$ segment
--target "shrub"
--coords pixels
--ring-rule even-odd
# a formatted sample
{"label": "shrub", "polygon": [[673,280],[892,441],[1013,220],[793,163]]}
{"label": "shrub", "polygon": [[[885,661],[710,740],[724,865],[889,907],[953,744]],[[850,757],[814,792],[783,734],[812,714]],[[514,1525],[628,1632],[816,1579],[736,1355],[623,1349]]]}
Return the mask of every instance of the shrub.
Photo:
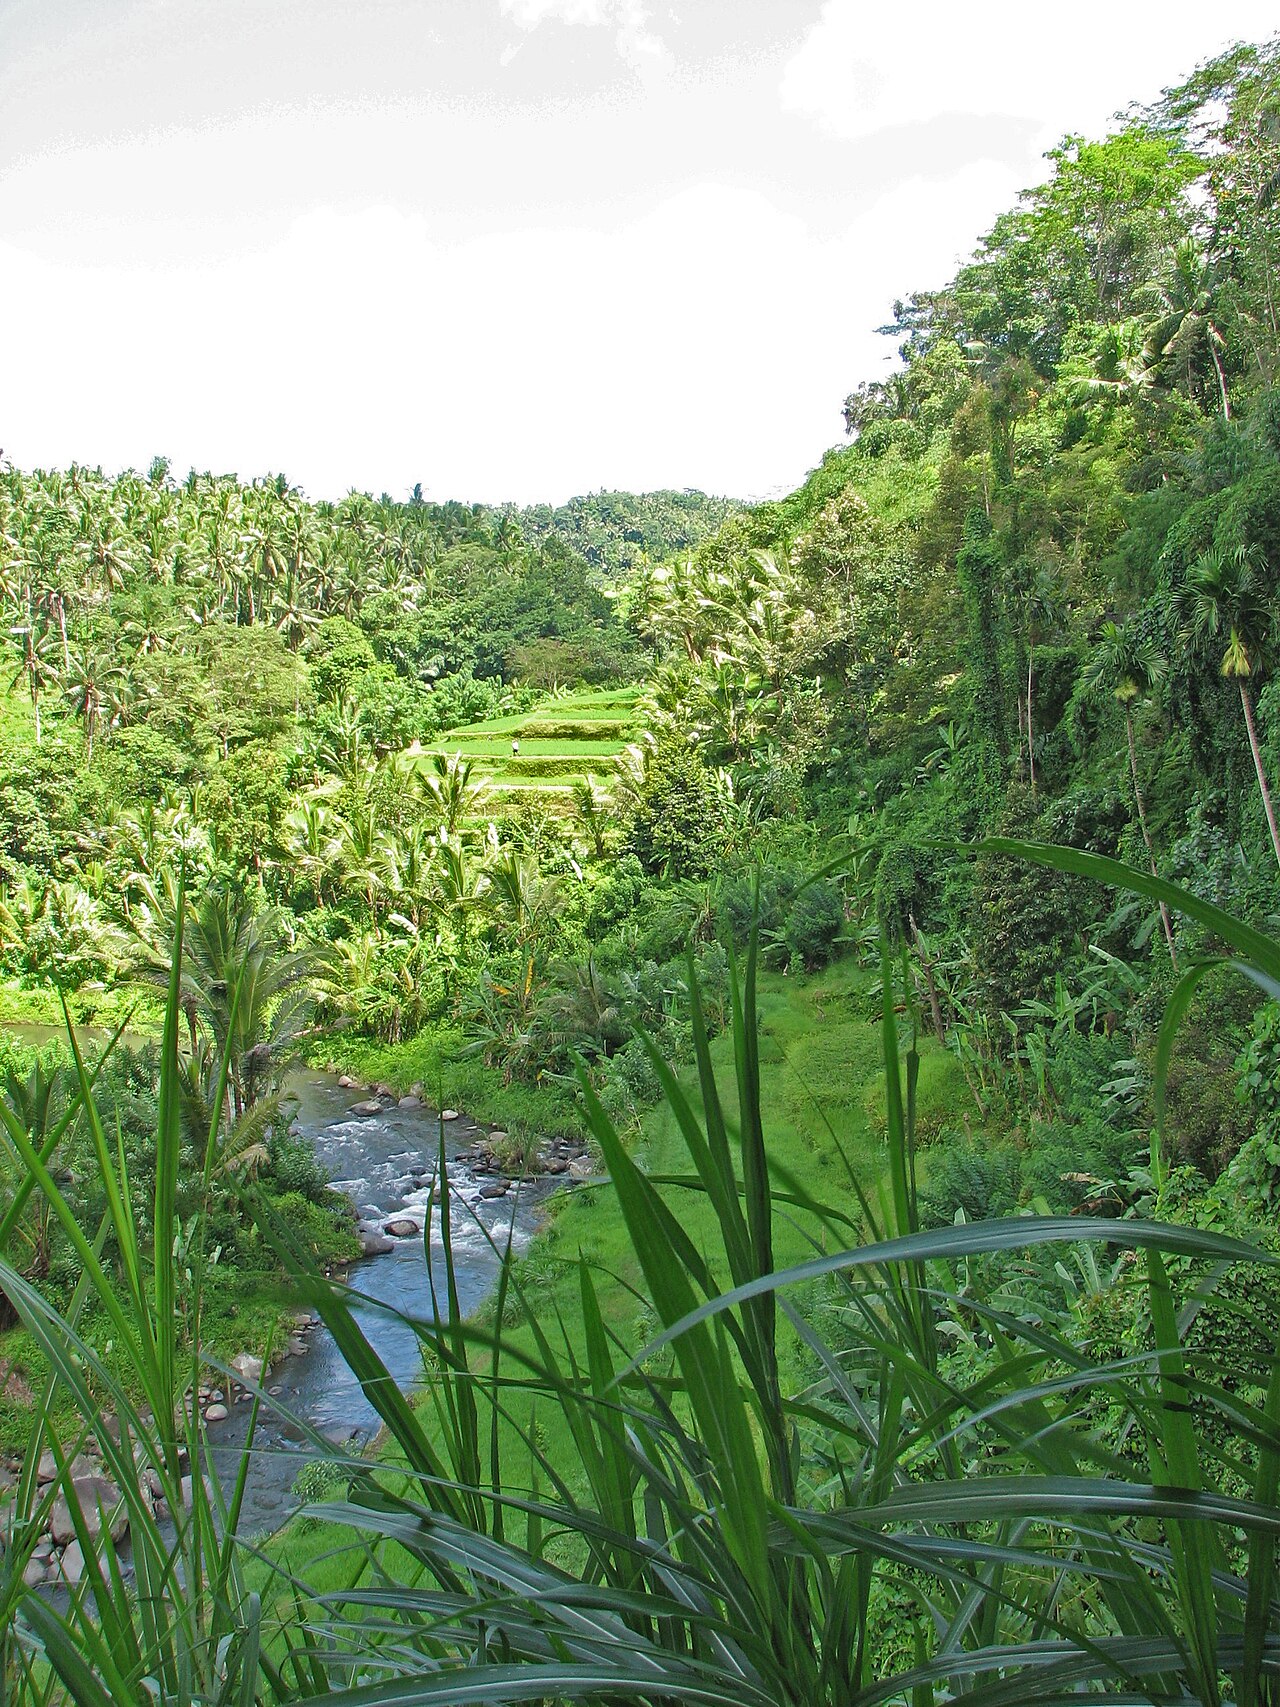
{"label": "shrub", "polygon": [[793,960],[812,970],[828,963],[834,955],[845,921],[843,898],[838,885],[829,879],[818,879],[801,888],[792,903],[785,930],[785,942]]}

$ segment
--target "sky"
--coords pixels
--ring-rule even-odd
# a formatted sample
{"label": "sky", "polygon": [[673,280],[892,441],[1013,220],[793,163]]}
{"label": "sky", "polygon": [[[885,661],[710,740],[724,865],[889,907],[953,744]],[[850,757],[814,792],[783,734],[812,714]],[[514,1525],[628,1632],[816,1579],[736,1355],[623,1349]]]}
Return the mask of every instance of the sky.
{"label": "sky", "polygon": [[876,333],[898,296],[945,282],[1019,190],[1044,179],[1043,153],[1069,131],[1100,135],[1129,102],[1149,100],[1235,40],[1263,40],[1277,28],[1273,0],[1222,0],[1210,8],[1022,0],[870,5],[869,0],[77,0],[0,0],[0,448],[16,466],[147,466],[152,457],[247,478],[281,471],[316,498],[422,489],[430,500],[549,502],[603,488],[690,487],[752,499],[789,491],[842,435],[841,401],[854,384],[889,372],[894,344]]}

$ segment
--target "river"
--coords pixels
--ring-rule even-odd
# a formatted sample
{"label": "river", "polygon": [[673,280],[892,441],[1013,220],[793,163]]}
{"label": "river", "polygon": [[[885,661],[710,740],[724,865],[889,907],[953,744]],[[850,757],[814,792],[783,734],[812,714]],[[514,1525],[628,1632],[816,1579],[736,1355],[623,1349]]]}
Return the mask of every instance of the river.
{"label": "river", "polygon": [[[285,1075],[284,1090],[296,1103],[293,1129],[311,1142],[335,1189],[348,1194],[366,1221],[394,1219],[395,1212],[423,1195],[439,1153],[440,1119],[432,1109],[388,1107],[371,1116],[352,1112],[370,1093],[340,1086],[335,1075],[296,1066]],[[278,1528],[296,1501],[291,1488],[301,1466],[316,1455],[299,1422],[321,1432],[343,1453],[355,1453],[376,1431],[379,1420],[326,1328],[317,1324],[309,1333],[306,1355],[284,1357],[265,1379],[276,1407],[260,1414],[239,1529],[248,1537]],[[462,1116],[444,1124],[451,1193],[451,1238],[460,1308],[468,1314],[485,1302],[496,1282],[502,1248],[523,1251],[536,1228],[551,1181],[537,1180],[494,1200],[482,1198],[470,1165],[469,1146],[488,1131]],[[350,1286],[363,1300],[353,1310],[357,1321],[396,1382],[407,1391],[422,1375],[420,1344],[411,1321],[430,1320],[432,1309],[422,1233],[396,1240],[392,1251],[367,1258],[351,1267]],[[226,1493],[230,1491],[243,1449],[249,1405],[233,1405],[228,1419],[207,1425],[215,1466]],[[37,1045],[65,1035],[54,1027],[14,1026],[6,1028],[23,1040]],[[431,1229],[433,1258],[443,1259],[439,1220]],[[83,1033],[82,1042],[100,1041],[93,1033]]]}

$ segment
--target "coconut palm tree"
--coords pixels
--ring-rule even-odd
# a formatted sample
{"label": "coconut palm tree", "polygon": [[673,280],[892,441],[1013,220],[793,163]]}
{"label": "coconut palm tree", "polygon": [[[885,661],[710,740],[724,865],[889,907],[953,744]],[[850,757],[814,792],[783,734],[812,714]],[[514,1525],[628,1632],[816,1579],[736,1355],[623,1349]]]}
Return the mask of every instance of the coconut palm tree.
{"label": "coconut palm tree", "polygon": [[1194,650],[1219,659],[1219,672],[1238,689],[1259,788],[1276,859],[1280,865],[1280,837],[1260,745],[1250,684],[1269,660],[1275,621],[1274,598],[1262,553],[1256,546],[1242,546],[1232,550],[1216,549],[1204,555],[1188,571],[1182,602],[1187,634]]}
{"label": "coconut palm tree", "polygon": [[[1153,877],[1159,875],[1147,819],[1137,759],[1133,717],[1134,706],[1140,699],[1153,693],[1167,673],[1167,663],[1157,644],[1135,621],[1125,626],[1107,620],[1102,626],[1083,676],[1083,687],[1092,694],[1110,694],[1124,714],[1131,780],[1138,820]],[[1168,907],[1162,900],[1159,911],[1171,961],[1176,971],[1177,959]]]}
{"label": "coconut palm tree", "polygon": [[605,860],[607,852],[607,838],[610,825],[612,801],[608,793],[599,783],[594,774],[588,773],[586,777],[574,783],[572,793],[574,808],[580,822],[590,837],[594,856],[599,861]]}
{"label": "coconut palm tree", "polygon": [[64,690],[72,707],[81,717],[84,729],[86,762],[92,762],[94,740],[104,709],[111,717],[113,708],[118,709],[126,702],[124,693],[117,694],[123,672],[92,646],[87,644],[77,649],[70,662]]}
{"label": "coconut palm tree", "polygon": [[332,809],[320,795],[312,794],[302,798],[284,817],[281,838],[283,853],[295,872],[306,879],[311,886],[317,908],[323,904],[325,885],[341,862],[342,842],[336,817]]}
{"label": "coconut palm tree", "polygon": [[14,687],[25,678],[32,706],[36,744],[40,745],[42,737],[40,704],[42,694],[55,686],[58,680],[53,636],[46,622],[38,619],[28,606],[27,619],[10,630],[19,651],[20,661],[10,684]]}
{"label": "coconut palm tree", "polygon": [[1227,381],[1222,359],[1227,343],[1214,320],[1216,292],[1221,281],[1218,267],[1204,255],[1194,240],[1189,238],[1175,249],[1171,274],[1163,283],[1148,288],[1158,304],[1158,316],[1147,333],[1147,357],[1152,368],[1166,360],[1178,370],[1188,391],[1194,386],[1197,364],[1207,355],[1215,372],[1222,418],[1229,421],[1231,414]]}
{"label": "coconut palm tree", "polygon": [[[228,888],[211,885],[188,907],[183,946],[182,991],[192,1031],[210,1040],[216,1062],[228,1061],[233,1114],[236,1121],[273,1089],[278,1069],[311,1026],[322,959],[315,950],[295,948],[285,915],[255,892],[242,896]],[[173,941],[163,941],[163,935],[151,943],[150,971],[166,974]]]}
{"label": "coconut palm tree", "polygon": [[483,806],[487,795],[486,785],[478,778],[473,780],[474,763],[457,753],[447,755],[438,753],[432,756],[429,767],[417,771],[418,785],[429,813],[447,837],[454,838],[460,835],[465,818],[475,815]]}

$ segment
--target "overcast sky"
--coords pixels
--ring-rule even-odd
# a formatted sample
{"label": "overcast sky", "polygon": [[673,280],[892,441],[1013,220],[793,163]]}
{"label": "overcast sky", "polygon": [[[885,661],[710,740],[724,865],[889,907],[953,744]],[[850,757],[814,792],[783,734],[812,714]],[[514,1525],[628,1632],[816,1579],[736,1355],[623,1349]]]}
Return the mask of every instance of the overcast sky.
{"label": "overcast sky", "polygon": [[1018,189],[1043,178],[1042,152],[1068,130],[1100,133],[1120,106],[1151,98],[1233,40],[1266,38],[1276,26],[1274,0],[1221,0],[1213,7],[985,0],[907,6],[851,0],[72,0],[0,0],[0,446],[17,465],[147,465],[152,455],[246,477],[281,470],[315,496],[340,496],[352,487],[403,496],[417,480],[432,499],[551,501],[602,487],[690,486],[747,497],[789,490],[841,434],[841,399],[858,380],[883,374],[893,346],[874,334],[898,294],[944,281]]}

